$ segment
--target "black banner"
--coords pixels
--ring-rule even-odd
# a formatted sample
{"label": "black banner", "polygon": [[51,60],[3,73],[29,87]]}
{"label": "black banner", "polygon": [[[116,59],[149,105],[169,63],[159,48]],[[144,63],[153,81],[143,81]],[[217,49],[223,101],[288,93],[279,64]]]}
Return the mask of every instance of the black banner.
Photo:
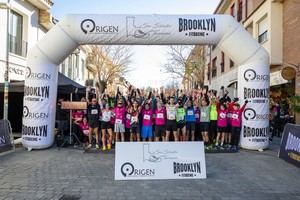
{"label": "black banner", "polygon": [[290,124],[286,124],[284,128],[284,130],[281,142],[279,154],[279,157],[288,162],[300,168],[300,126],[298,125]]}
{"label": "black banner", "polygon": [[6,151],[12,150],[12,146],[10,138],[10,134],[11,130],[9,123],[7,120],[0,120],[0,153],[2,153]]}

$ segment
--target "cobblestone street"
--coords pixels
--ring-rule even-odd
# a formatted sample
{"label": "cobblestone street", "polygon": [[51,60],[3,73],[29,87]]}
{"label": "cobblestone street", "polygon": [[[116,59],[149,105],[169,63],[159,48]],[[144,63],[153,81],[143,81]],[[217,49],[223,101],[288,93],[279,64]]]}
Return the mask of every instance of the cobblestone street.
{"label": "cobblestone street", "polygon": [[300,199],[300,170],[278,158],[277,155],[278,145],[272,145],[270,150],[263,152],[258,152],[242,150],[240,153],[226,154],[206,154],[207,172],[208,178],[205,180],[174,180],[152,181],[114,181],[114,156],[113,152],[107,153],[83,153],[82,151],[74,149],[62,149],[59,151],[55,148],[45,150],[28,152],[18,148],[15,153],[5,155],[0,157],[0,199],[69,199],[101,199],[215,199],[268,199],[273,200],[277,199],[292,200]]}

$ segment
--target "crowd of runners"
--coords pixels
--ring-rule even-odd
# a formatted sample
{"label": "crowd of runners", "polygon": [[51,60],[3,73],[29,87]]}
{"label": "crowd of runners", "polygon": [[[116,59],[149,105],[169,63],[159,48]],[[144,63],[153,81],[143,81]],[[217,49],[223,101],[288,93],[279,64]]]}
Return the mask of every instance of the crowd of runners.
{"label": "crowd of runners", "polygon": [[[222,88],[218,91],[205,89],[194,89],[191,91],[185,91],[177,89],[154,89],[147,92],[131,86],[127,90],[123,95],[118,89],[114,95],[110,94],[104,92],[99,98],[93,97],[87,99],[88,105],[86,110],[76,110],[72,112],[73,126],[78,138],[82,138],[82,142],[87,143],[87,147],[91,149],[93,142],[96,148],[102,148],[102,150],[107,150],[111,149],[114,143],[120,141],[204,141],[205,149],[226,149],[237,150],[240,137],[242,114],[248,102],[247,100],[240,105],[238,98],[230,98],[227,91]],[[86,98],[82,98],[81,101],[86,101]]]}

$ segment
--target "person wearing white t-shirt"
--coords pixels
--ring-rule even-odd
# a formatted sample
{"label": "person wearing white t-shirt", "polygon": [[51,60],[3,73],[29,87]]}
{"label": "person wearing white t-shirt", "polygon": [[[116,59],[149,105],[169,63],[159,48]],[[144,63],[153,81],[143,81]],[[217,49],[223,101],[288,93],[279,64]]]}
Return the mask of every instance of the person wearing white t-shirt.
{"label": "person wearing white t-shirt", "polygon": [[[106,150],[106,147],[109,151],[111,149],[112,139],[112,128],[110,123],[112,115],[112,111],[110,110],[108,102],[104,104],[104,109],[102,111],[101,122],[102,140],[102,149],[105,150]],[[108,134],[108,139],[107,136],[107,132]]]}
{"label": "person wearing white t-shirt", "polygon": [[177,105],[175,105],[174,98],[175,97],[170,97],[169,104],[166,104],[167,119],[166,128],[166,141],[169,141],[170,133],[173,132],[174,140],[177,141],[178,141],[177,129],[176,118]]}

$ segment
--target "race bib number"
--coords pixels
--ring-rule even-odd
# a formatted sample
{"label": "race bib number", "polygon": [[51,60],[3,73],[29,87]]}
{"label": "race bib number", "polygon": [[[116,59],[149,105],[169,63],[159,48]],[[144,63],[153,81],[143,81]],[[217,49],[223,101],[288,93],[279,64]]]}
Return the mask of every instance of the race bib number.
{"label": "race bib number", "polygon": [[103,120],[105,121],[109,121],[110,119],[110,113],[106,112],[104,112],[103,115]]}
{"label": "race bib number", "polygon": [[207,118],[207,113],[205,112],[201,112],[201,117],[205,118],[206,116]]}
{"label": "race bib number", "polygon": [[236,114],[232,114],[232,118],[234,119],[238,119],[238,115]]}
{"label": "race bib number", "polygon": [[189,115],[193,115],[194,113],[194,112],[190,110],[186,113]]}
{"label": "race bib number", "polygon": [[171,115],[170,113],[169,118],[169,120],[175,120],[175,115]]}
{"label": "race bib number", "polygon": [[183,121],[184,120],[184,116],[179,116],[178,119],[178,121]]}
{"label": "race bib number", "polygon": [[91,114],[95,115],[98,114],[98,109],[92,109],[91,112]]}
{"label": "race bib number", "polygon": [[127,114],[126,117],[128,120],[131,119],[131,115],[129,114]]}
{"label": "race bib number", "polygon": [[220,118],[225,119],[226,118],[226,114],[222,113],[220,113]]}
{"label": "race bib number", "polygon": [[150,115],[146,115],[145,113],[144,118],[146,120],[150,120]]}
{"label": "race bib number", "polygon": [[168,114],[168,118],[171,120],[175,120],[176,115],[175,111],[171,110],[170,110]]}
{"label": "race bib number", "polygon": [[116,121],[116,124],[122,124],[122,120],[120,119],[116,119],[115,123]]}
{"label": "race bib number", "polygon": [[165,118],[164,117],[163,113],[158,113],[157,116],[157,118],[161,119]]}
{"label": "race bib number", "polygon": [[84,135],[89,135],[89,130],[85,130],[83,131]]}
{"label": "race bib number", "polygon": [[195,118],[199,119],[199,114],[197,112],[195,115]]}
{"label": "race bib number", "polygon": [[133,122],[137,122],[138,120],[138,118],[136,117],[132,117],[131,120]]}

